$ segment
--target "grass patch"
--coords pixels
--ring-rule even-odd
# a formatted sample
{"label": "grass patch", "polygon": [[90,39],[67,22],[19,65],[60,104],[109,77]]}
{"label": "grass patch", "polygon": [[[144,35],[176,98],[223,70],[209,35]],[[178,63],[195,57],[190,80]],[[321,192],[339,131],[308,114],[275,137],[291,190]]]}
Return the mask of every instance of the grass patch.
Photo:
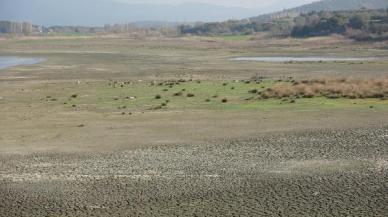
{"label": "grass patch", "polygon": [[246,41],[248,40],[253,36],[249,35],[227,35],[223,36],[217,36],[215,37],[220,38],[224,40],[231,41]]}
{"label": "grass patch", "polygon": [[[293,87],[291,82],[281,82],[270,80],[263,80],[259,84],[255,82],[246,83],[245,81],[229,81],[230,85],[224,86],[222,81],[203,81],[199,83],[196,81],[187,81],[183,83],[173,85],[170,92],[163,92],[158,85],[151,85],[147,82],[135,82],[124,85],[124,87],[116,88],[106,83],[99,82],[61,88],[54,92],[45,93],[45,95],[58,100],[50,103],[50,106],[58,105],[70,108],[74,105],[79,112],[84,109],[102,112],[137,112],[163,109],[164,110],[220,110],[243,111],[247,110],[258,111],[285,110],[298,110],[302,111],[309,110],[332,109],[358,109],[375,110],[388,109],[388,100],[373,98],[357,99],[343,98],[334,99],[318,95],[311,98],[303,97],[289,97],[287,98],[271,97],[265,99],[260,95],[266,91],[275,90],[279,87],[286,85]],[[79,97],[73,98],[69,98],[76,90]],[[230,88],[232,84],[234,89]],[[181,91],[185,88],[185,92]]]}

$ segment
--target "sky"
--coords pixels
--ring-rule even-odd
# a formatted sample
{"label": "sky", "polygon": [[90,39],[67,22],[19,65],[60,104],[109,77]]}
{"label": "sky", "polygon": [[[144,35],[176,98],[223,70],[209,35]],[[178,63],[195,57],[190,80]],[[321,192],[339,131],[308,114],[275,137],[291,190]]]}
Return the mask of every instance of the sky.
{"label": "sky", "polygon": [[[230,19],[240,19],[257,16],[257,15],[291,8],[316,1],[317,0],[0,0],[0,20],[29,21],[35,24],[48,26],[57,25],[71,25],[100,26],[106,23],[115,23],[145,21],[186,22],[193,22],[200,21],[207,22],[222,21]],[[118,2],[122,4],[114,4]]]}
{"label": "sky", "polygon": [[140,3],[163,4],[180,4],[184,3],[193,2],[220,5],[225,6],[238,7],[262,9],[267,8],[277,8],[281,7],[286,8],[297,6],[313,2],[318,0],[210,0],[212,1],[206,0],[105,0],[108,1],[115,1],[131,3]]}

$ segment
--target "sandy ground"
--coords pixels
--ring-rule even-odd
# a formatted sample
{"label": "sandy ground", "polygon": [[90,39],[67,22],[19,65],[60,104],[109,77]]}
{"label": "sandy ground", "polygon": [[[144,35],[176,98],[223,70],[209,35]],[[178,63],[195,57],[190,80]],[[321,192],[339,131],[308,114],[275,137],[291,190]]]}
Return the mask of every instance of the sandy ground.
{"label": "sandy ground", "polygon": [[227,112],[192,111],[192,112],[158,112],[128,116],[114,115],[107,116],[99,114],[82,112],[58,113],[47,114],[40,117],[28,118],[14,118],[17,114],[10,120],[5,120],[0,127],[0,153],[25,153],[55,151],[62,152],[85,151],[116,151],[151,145],[178,144],[194,144],[225,139],[253,138],[270,132],[289,132],[316,129],[342,129],[358,127],[368,127],[379,126],[388,123],[388,114],[384,112],[354,112],[350,111],[306,112],[302,114],[293,112],[265,112],[261,113],[249,112],[245,113]]}

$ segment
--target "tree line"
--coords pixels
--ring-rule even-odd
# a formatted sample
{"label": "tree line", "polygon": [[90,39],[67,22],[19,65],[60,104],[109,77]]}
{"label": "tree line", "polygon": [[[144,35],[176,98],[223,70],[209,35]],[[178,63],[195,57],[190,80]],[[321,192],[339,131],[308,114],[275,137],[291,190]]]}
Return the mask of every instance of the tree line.
{"label": "tree line", "polygon": [[293,37],[302,37],[323,36],[333,34],[342,34],[346,36],[360,40],[376,39],[388,39],[388,9],[372,10],[361,9],[363,10],[341,11],[325,11],[304,13],[297,15],[286,16],[268,21],[258,21],[253,19],[237,20],[232,20],[224,22],[202,23],[198,23],[194,25],[182,25],[178,27],[178,32],[182,34],[207,35],[248,35],[260,32],[269,32],[272,36]]}

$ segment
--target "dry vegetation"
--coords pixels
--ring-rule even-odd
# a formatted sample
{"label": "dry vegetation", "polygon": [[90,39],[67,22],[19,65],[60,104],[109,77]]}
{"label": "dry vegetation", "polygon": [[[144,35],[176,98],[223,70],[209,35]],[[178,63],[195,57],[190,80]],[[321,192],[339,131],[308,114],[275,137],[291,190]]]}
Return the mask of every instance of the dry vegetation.
{"label": "dry vegetation", "polygon": [[283,82],[275,85],[271,88],[265,89],[267,90],[258,93],[265,99],[270,98],[286,98],[290,97],[301,98],[309,98],[322,96],[329,98],[347,98],[354,99],[373,98],[388,99],[388,78],[384,79],[345,79],[319,79],[296,81],[292,81],[291,84]]}

